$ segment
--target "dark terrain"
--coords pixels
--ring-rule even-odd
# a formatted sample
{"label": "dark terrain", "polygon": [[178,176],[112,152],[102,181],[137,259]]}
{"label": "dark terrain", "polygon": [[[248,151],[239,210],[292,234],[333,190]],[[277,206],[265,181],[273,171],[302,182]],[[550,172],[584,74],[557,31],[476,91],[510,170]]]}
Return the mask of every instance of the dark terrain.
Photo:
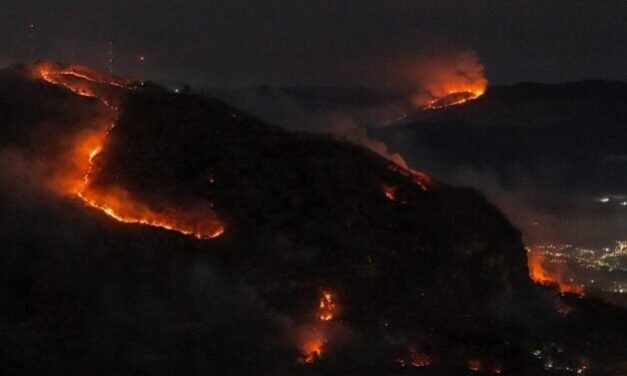
{"label": "dark terrain", "polygon": [[[478,191],[435,182],[427,192],[392,167],[391,163],[364,148],[320,135],[286,131],[213,99],[187,94],[175,94],[150,82],[123,94],[120,117],[98,162],[97,184],[116,184],[153,205],[166,203],[185,209],[211,207],[227,228],[223,236],[201,241],[170,231],[118,222],[74,199],[54,194],[44,187],[46,178],[55,170],[67,136],[82,129],[106,110],[97,99],[81,97],[44,81],[28,78],[21,67],[0,71],[0,245],[0,298],[1,367],[6,375],[79,374],[126,375],[359,374],[384,375],[407,374],[437,375],[482,374],[551,375],[574,374],[624,375],[627,371],[627,312],[591,299],[560,295],[547,288],[534,285],[527,276],[526,256],[520,233]],[[337,317],[328,325],[323,356],[313,364],[303,364],[298,334],[303,326],[320,326],[315,317],[321,290],[332,290],[340,307]],[[401,367],[395,359],[406,357],[411,348],[429,355],[433,363],[425,368]],[[383,186],[396,188],[396,201],[385,198]],[[620,153],[622,145],[609,144],[610,153]],[[488,130],[459,136],[481,138]],[[422,122],[440,122],[436,115]]]}
{"label": "dark terrain", "polygon": [[[614,241],[623,239],[627,230],[625,218],[627,194],[625,187],[627,180],[627,83],[606,81],[583,81],[556,85],[526,83],[510,86],[491,87],[482,97],[465,105],[441,110],[417,112],[393,126],[371,129],[371,136],[387,143],[390,148],[404,155],[410,164],[416,164],[446,181],[468,184],[481,189],[500,205],[523,231],[529,243],[554,242],[592,246],[611,246]],[[606,206],[598,202],[603,196],[610,199]]]}

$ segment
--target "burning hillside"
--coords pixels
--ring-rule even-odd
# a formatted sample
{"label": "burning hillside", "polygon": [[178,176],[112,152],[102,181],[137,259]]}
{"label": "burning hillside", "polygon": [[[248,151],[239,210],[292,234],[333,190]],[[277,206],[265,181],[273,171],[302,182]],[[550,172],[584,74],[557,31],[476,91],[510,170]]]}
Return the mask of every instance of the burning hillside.
{"label": "burning hillside", "polygon": [[[226,374],[396,374],[404,369],[458,375],[475,368],[490,373],[550,374],[543,362],[569,367],[584,358],[603,365],[622,357],[622,346],[610,354],[596,349],[600,342],[626,343],[618,328],[625,315],[581,298],[571,303],[577,315],[562,316],[529,279],[520,234],[476,191],[435,182],[430,177],[400,167],[362,147],[321,135],[289,132],[256,119],[221,102],[198,95],[176,94],[155,85],[110,86],[100,75],[84,71],[76,75],[61,67],[32,79],[18,69],[0,72],[0,108],[13,108],[4,121],[0,144],[0,166],[40,167],[55,184],[54,195],[37,179],[17,179],[3,167],[0,188],[0,221],[6,262],[1,263],[3,358],[12,373],[39,375],[46,372],[81,374],[100,368],[119,375],[132,371],[154,375],[215,373]],[[229,230],[213,242],[197,241],[198,234],[216,235],[225,223]],[[571,326],[579,329],[577,339],[561,334]],[[127,226],[125,221],[151,226]],[[559,345],[559,359],[551,351]],[[42,132],[49,143],[40,143]]]}
{"label": "burning hillside", "polygon": [[81,96],[96,98],[107,107],[111,117],[93,125],[84,137],[77,137],[74,148],[70,153],[72,159],[70,166],[58,166],[62,176],[57,178],[59,187],[64,193],[77,196],[90,206],[100,210],[116,220],[126,223],[135,223],[153,226],[175,231],[201,239],[207,239],[219,236],[224,232],[223,226],[210,214],[192,211],[183,211],[173,207],[163,206],[158,210],[152,209],[119,186],[94,186],[93,181],[98,172],[98,160],[102,151],[106,148],[109,135],[113,130],[118,120],[118,106],[112,103],[121,101],[122,93],[115,93],[105,97],[102,92],[112,87],[125,91],[132,90],[136,84],[126,79],[101,74],[79,66],[62,66],[50,63],[39,63],[34,68],[34,73],[49,83],[63,87]]}

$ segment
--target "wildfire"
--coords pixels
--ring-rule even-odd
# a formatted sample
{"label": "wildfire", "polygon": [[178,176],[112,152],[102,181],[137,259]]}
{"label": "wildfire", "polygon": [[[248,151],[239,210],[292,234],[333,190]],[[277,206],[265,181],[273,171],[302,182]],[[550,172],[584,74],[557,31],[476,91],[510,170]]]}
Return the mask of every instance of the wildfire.
{"label": "wildfire", "polygon": [[413,97],[413,102],[420,108],[427,110],[439,109],[464,103],[476,99],[485,93],[488,83],[483,73],[484,67],[480,62],[477,54],[473,51],[464,51],[460,53],[447,53],[435,56],[418,63],[412,72],[419,84],[420,89]]}
{"label": "wildfire", "polygon": [[112,188],[102,191],[92,188],[87,185],[77,194],[87,205],[99,209],[111,217],[121,222],[147,225],[174,231],[201,239],[209,239],[217,237],[223,234],[224,228],[217,220],[210,218],[204,218],[205,214],[192,211],[183,211],[170,208],[157,212],[142,203],[134,201],[127,192],[121,189]]}
{"label": "wildfire", "polygon": [[115,187],[105,189],[93,187],[91,183],[96,171],[95,162],[105,146],[109,135],[117,123],[117,107],[98,95],[93,84],[111,86],[127,89],[132,88],[132,82],[125,79],[98,74],[83,67],[75,66],[64,67],[48,63],[40,63],[35,68],[35,73],[47,82],[63,87],[79,95],[99,99],[112,113],[113,121],[105,126],[94,124],[95,129],[77,137],[74,143],[73,151],[69,153],[69,162],[60,177],[56,177],[54,185],[63,193],[78,197],[91,207],[96,208],[120,222],[142,224],[174,231],[201,239],[215,238],[224,233],[224,227],[215,218],[208,218],[204,212],[186,211],[173,208],[167,208],[157,211],[136,200],[125,190]]}
{"label": "wildfire", "polygon": [[328,342],[331,321],[334,320],[337,314],[337,306],[334,295],[326,290],[322,290],[321,295],[316,313],[316,323],[302,327],[300,331],[300,339],[302,355],[302,359],[305,364],[312,364],[322,357],[325,344]]}
{"label": "wildfire", "polygon": [[434,110],[462,104],[478,98],[485,93],[485,89],[480,90],[470,91],[464,91],[458,92],[454,91],[448,94],[441,98],[433,100],[423,108],[429,110]]}
{"label": "wildfire", "polygon": [[323,352],[323,348],[326,341],[325,338],[325,334],[318,329],[314,328],[306,328],[301,331],[300,335],[302,344],[301,348],[303,356],[302,357],[302,361],[306,364],[313,364],[322,357]]}
{"label": "wildfire", "polygon": [[61,85],[74,92],[76,92],[76,87],[63,81],[64,76],[69,76],[93,83],[109,85],[124,89],[131,88],[134,82],[124,78],[101,74],[84,67],[75,65],[63,66],[46,62],[41,62],[35,67],[35,71],[45,80],[56,85]]}
{"label": "wildfire", "polygon": [[528,253],[528,269],[530,278],[536,283],[547,286],[550,286],[558,289],[561,294],[567,294],[565,293],[575,294],[580,296],[584,296],[584,290],[581,285],[569,284],[563,281],[563,271],[556,266],[553,270],[550,270],[545,267],[546,256],[540,252],[530,251]]}
{"label": "wildfire", "polygon": [[333,299],[333,295],[329,292],[323,291],[320,299],[319,310],[319,317],[320,321],[329,321],[333,319],[335,314],[336,306]]}

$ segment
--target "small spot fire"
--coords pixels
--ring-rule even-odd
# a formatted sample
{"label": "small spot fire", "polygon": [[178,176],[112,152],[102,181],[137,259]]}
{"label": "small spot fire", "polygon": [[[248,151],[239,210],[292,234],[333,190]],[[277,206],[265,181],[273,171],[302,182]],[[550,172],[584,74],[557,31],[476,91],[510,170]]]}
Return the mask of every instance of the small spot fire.
{"label": "small spot fire", "polygon": [[[412,180],[415,184],[419,186],[421,190],[425,192],[428,191],[434,187],[434,181],[426,174],[395,163],[388,166],[391,170]],[[399,188],[395,185],[387,184],[383,184],[381,188],[384,195],[388,200],[402,204],[408,204],[402,197],[400,199],[398,194]]]}
{"label": "small spot fire", "polygon": [[388,185],[383,185],[382,189],[383,189],[384,196],[389,200],[394,202],[397,201],[396,196],[397,187]]}
{"label": "small spot fire", "polygon": [[134,86],[133,82],[122,78],[99,74],[81,66],[62,66],[50,63],[40,63],[35,66],[34,75],[52,84],[66,88],[78,95],[95,98],[101,101],[110,112],[109,116],[75,139],[73,149],[69,154],[67,163],[59,168],[60,174],[54,178],[53,186],[61,193],[78,197],[91,207],[98,209],[120,222],[142,224],[174,231],[201,239],[208,239],[220,236],[224,231],[223,225],[216,219],[203,212],[189,211],[168,207],[163,208],[158,211],[152,209],[146,204],[139,202],[126,191],[118,187],[101,188],[92,186],[92,181],[97,171],[97,162],[118,119],[118,109],[109,98],[102,97],[99,93],[99,87],[112,87],[130,91]]}
{"label": "small spot fire", "polygon": [[319,306],[319,317],[320,321],[329,321],[333,319],[336,311],[336,306],[332,294],[326,291],[323,291]]}
{"label": "small spot fire", "polygon": [[306,327],[301,329],[299,337],[302,343],[301,347],[302,353],[302,361],[306,364],[313,364],[322,357],[324,347],[326,342],[325,333],[321,329],[314,327]]}
{"label": "small spot fire", "polygon": [[299,331],[299,338],[302,355],[302,361],[306,364],[313,364],[323,356],[325,348],[329,338],[331,321],[335,319],[337,314],[337,305],[335,297],[332,293],[326,290],[322,290],[316,314],[316,321],[312,324],[303,326]]}

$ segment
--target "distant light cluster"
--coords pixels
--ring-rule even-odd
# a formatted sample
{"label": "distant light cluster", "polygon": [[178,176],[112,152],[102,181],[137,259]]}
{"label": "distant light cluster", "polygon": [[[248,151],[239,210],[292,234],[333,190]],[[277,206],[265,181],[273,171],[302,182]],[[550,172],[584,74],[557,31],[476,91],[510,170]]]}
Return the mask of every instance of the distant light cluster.
{"label": "distant light cluster", "polygon": [[550,371],[557,372],[560,374],[569,374],[584,375],[588,373],[589,367],[589,362],[586,358],[578,359],[570,359],[570,361],[565,361],[564,358],[565,349],[561,346],[554,343],[550,343],[532,351],[532,356],[543,362],[545,371]]}
{"label": "distant light cluster", "polygon": [[[627,272],[627,241],[617,241],[614,247],[594,248],[587,248],[574,246],[570,244],[547,244],[534,247],[534,252],[539,252],[547,256],[547,263],[558,265],[568,264],[575,265],[580,268],[598,272],[601,271],[616,272]],[[584,281],[577,281],[575,277],[576,273],[570,273],[568,281],[572,283],[579,283],[586,289],[592,287],[602,291],[623,294],[627,294],[627,280],[618,280],[600,281],[607,278],[596,278],[586,277]]]}

